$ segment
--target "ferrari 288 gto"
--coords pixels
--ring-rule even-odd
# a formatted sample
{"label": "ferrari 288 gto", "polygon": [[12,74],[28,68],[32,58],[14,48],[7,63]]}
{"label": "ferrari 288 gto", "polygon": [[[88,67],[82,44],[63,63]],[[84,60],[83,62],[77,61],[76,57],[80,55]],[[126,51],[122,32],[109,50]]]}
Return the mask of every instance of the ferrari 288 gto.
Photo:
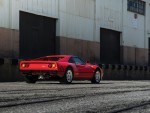
{"label": "ferrari 288 gto", "polygon": [[61,81],[59,82],[61,83],[68,83],[66,84],[72,83],[73,80],[90,80],[92,84],[93,83],[100,83],[101,80],[103,76],[103,71],[99,66],[90,64],[91,63],[86,63],[85,61],[80,58],[76,56],[70,55],[54,55],[52,56],[46,56],[35,59],[29,60],[24,60],[20,62],[20,70],[21,74],[25,76],[27,84],[28,83],[36,83],[37,80],[42,79],[46,79],[53,80],[53,79]]}

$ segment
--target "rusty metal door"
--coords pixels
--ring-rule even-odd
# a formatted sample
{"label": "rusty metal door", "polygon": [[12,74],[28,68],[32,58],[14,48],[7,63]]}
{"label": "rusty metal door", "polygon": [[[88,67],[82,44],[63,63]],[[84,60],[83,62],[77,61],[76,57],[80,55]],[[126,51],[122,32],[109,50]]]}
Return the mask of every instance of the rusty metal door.
{"label": "rusty metal door", "polygon": [[110,64],[120,64],[120,32],[115,31],[107,29],[101,28],[100,31],[100,59],[101,63]]}
{"label": "rusty metal door", "polygon": [[56,30],[56,19],[42,16],[37,15],[21,11],[20,14],[20,49],[20,58],[28,59],[31,58],[35,58],[47,55],[55,54],[55,50]]}

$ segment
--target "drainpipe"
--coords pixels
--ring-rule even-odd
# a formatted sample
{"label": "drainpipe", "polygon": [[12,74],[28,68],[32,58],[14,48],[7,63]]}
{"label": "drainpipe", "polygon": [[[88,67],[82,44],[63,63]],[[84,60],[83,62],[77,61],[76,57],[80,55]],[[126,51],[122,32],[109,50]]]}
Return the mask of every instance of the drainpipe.
{"label": "drainpipe", "polygon": [[13,41],[12,28],[12,0],[9,0],[9,22],[10,36],[10,52],[11,50],[10,55],[12,58],[13,56]]}
{"label": "drainpipe", "polygon": [[120,44],[122,45],[121,54],[120,56],[123,57],[121,59],[121,63],[124,64],[124,39],[123,41],[124,35],[124,0],[122,0],[122,35]]}
{"label": "drainpipe", "polygon": [[135,48],[137,48],[135,44],[134,46],[135,50],[135,65],[137,65],[137,58],[136,60],[137,51],[136,53],[137,49]]}
{"label": "drainpipe", "polygon": [[[145,11],[144,24],[144,49],[146,50],[146,46],[147,32],[147,24],[146,26],[147,22],[147,9],[148,11],[147,5],[148,7],[147,2],[144,3],[146,3],[145,6]],[[145,54],[144,59],[144,65],[148,64],[146,62],[146,52],[145,50],[144,52],[144,56]]]}
{"label": "drainpipe", "polygon": [[11,30],[12,26],[12,0],[9,0],[9,27]]}
{"label": "drainpipe", "polygon": [[96,37],[95,33],[96,35],[96,0],[94,2],[94,22],[93,35],[93,39],[95,42]]}
{"label": "drainpipe", "polygon": [[[93,34],[93,41],[96,42],[96,0],[94,0],[94,21]],[[96,58],[95,52],[93,58],[94,56],[94,62],[96,62],[95,59],[96,59],[95,56]]]}

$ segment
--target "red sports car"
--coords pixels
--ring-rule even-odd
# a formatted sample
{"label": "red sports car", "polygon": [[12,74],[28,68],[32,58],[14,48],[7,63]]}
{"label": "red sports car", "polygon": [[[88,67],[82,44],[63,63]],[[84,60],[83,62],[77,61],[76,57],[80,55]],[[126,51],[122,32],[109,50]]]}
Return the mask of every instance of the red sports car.
{"label": "red sports car", "polygon": [[39,79],[43,79],[48,78],[51,80],[54,78],[58,78],[61,83],[72,83],[73,80],[89,80],[93,83],[98,83],[100,82],[102,77],[103,77],[103,72],[101,68],[96,65],[93,65],[89,63],[87,63],[79,57],[70,55],[55,55],[53,56],[46,56],[39,58],[31,60],[25,60],[20,62],[20,70],[23,75],[25,75],[26,81],[28,83],[34,83]]}

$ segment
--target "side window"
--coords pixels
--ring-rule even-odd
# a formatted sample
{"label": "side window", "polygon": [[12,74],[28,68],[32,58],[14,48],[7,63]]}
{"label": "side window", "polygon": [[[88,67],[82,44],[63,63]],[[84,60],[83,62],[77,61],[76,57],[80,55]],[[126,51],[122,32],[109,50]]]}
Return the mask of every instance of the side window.
{"label": "side window", "polygon": [[74,59],[72,58],[70,58],[69,61],[69,63],[75,63]]}
{"label": "side window", "polygon": [[85,62],[79,58],[78,57],[74,57],[74,60],[76,64],[86,65],[85,64]]}

